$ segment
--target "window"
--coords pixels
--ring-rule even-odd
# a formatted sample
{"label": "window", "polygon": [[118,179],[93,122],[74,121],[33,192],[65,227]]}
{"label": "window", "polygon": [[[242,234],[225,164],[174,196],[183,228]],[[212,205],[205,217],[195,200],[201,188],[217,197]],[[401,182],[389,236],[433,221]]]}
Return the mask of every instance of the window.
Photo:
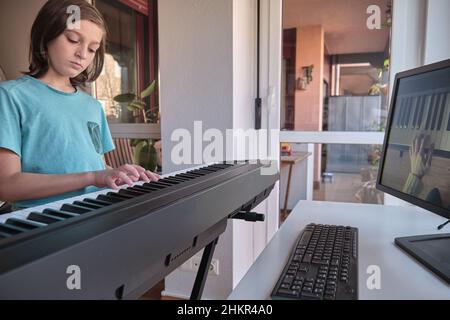
{"label": "window", "polygon": [[[109,30],[104,67],[102,73],[96,82],[95,91],[96,97],[102,104],[110,124],[129,124],[158,122],[156,117],[149,119],[144,115],[143,110],[137,110],[130,107],[128,102],[117,103],[113,98],[121,94],[130,93],[139,95],[156,77],[154,62],[157,50],[156,42],[152,41],[155,37],[153,34],[149,35],[149,31],[156,34],[155,22],[152,16],[148,16],[149,10],[147,0],[130,1],[106,0],[96,0],[95,5],[104,16]],[[145,98],[146,109],[155,108],[155,97]],[[149,24],[153,24],[151,30],[149,28]],[[156,91],[152,94],[157,95]]]}

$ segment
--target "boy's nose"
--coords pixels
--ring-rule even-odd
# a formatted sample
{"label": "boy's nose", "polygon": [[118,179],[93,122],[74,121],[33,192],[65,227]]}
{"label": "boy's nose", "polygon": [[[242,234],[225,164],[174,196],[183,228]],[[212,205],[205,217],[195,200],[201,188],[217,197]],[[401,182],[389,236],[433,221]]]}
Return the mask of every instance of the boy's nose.
{"label": "boy's nose", "polygon": [[85,48],[81,48],[76,52],[76,56],[82,59],[86,59],[87,55],[87,50],[89,49]]}

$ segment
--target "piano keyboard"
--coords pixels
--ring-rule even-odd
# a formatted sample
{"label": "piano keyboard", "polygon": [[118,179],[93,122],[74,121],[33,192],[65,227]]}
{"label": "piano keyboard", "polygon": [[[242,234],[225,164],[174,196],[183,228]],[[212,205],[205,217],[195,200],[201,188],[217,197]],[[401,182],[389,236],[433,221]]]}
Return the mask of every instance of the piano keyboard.
{"label": "piano keyboard", "polygon": [[424,95],[412,95],[399,97],[397,103],[399,108],[394,117],[390,137],[390,143],[409,147],[413,139],[420,134],[429,135],[431,140],[435,145],[435,150],[450,152],[450,94],[448,89],[444,92],[440,92]]}
{"label": "piano keyboard", "polygon": [[[166,179],[173,181],[188,181],[191,179],[182,177],[190,174],[199,175],[198,173],[203,174],[201,170],[208,167],[207,165],[201,165],[196,167],[174,172],[161,176],[158,184],[150,183],[150,189],[144,181],[138,181],[131,186],[127,185],[120,186],[119,190],[107,189],[70,198],[31,208],[15,211],[11,213],[0,215],[0,243],[2,238],[7,238],[17,234],[13,230],[9,231],[6,229],[15,225],[19,225],[30,230],[35,229],[35,227],[43,227],[51,223],[59,221],[65,216],[70,217],[75,216],[90,211],[89,209],[99,209],[105,206],[119,202],[119,199],[113,198],[122,195],[136,195],[150,191],[156,191],[163,182],[166,186]],[[232,165],[225,165],[224,168]],[[113,194],[112,196],[107,194]]]}
{"label": "piano keyboard", "polygon": [[[278,179],[278,174],[270,175],[261,174],[262,163],[235,162],[206,165],[162,176],[158,182],[136,182],[132,186],[124,185],[118,190],[107,189],[37,207],[21,210],[0,216],[0,299],[110,299],[137,298],[199,251],[216,239],[225,231],[228,219],[242,211],[249,211],[267,198]],[[67,268],[72,265],[79,266],[82,273],[82,290],[70,290],[67,286]]]}

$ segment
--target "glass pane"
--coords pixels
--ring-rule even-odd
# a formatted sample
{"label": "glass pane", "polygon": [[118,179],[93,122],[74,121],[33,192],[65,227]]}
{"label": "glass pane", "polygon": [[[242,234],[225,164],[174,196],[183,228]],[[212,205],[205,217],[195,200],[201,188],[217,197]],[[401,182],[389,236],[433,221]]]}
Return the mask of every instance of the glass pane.
{"label": "glass pane", "polygon": [[[291,211],[300,200],[308,200],[359,203],[384,204],[384,194],[376,189],[376,181],[382,145],[315,145],[309,149],[306,144],[293,143],[281,145],[280,196],[281,220]],[[320,158],[314,157],[314,154],[321,154]],[[295,160],[291,167],[292,160]],[[290,184],[288,181],[290,175]]]}
{"label": "glass pane", "polygon": [[[388,102],[391,14],[391,0],[375,0],[370,2],[355,0],[318,1],[302,0],[284,0],[283,5],[283,36],[281,112],[281,128],[286,130],[307,131],[373,131],[384,130],[387,116]],[[369,6],[378,6],[381,14],[380,19],[381,24],[374,29],[368,27],[368,17],[367,10]]]}
{"label": "glass pane", "polygon": [[317,174],[313,199],[323,201],[382,204],[384,203],[384,197],[382,192],[376,190],[376,179],[378,172],[378,168],[382,147],[381,145],[321,145],[322,153],[320,168],[320,180]]}
{"label": "glass pane", "polygon": [[109,122],[114,123],[134,123],[136,114],[127,109],[128,103],[118,103],[114,101],[114,97],[120,94],[127,93],[135,93],[137,88],[136,63],[136,19],[137,13],[133,10],[117,1],[107,0],[96,0],[95,5],[104,16],[109,30],[106,55],[104,67],[102,73],[96,82],[96,92],[97,98],[103,105]]}
{"label": "glass pane", "polygon": [[327,98],[327,103],[325,104],[323,122],[323,131],[384,131],[387,119],[387,107],[382,105],[384,103],[382,96],[335,96]]}

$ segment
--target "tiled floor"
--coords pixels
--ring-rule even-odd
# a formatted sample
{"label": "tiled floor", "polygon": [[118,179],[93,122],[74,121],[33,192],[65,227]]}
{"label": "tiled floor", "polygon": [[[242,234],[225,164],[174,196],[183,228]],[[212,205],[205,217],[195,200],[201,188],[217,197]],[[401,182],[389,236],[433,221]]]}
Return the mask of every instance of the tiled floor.
{"label": "tiled floor", "polygon": [[319,190],[314,190],[313,197],[314,200],[323,201],[348,202],[360,202],[355,195],[361,187],[361,177],[359,174],[337,173],[333,173],[333,182],[321,182]]}

